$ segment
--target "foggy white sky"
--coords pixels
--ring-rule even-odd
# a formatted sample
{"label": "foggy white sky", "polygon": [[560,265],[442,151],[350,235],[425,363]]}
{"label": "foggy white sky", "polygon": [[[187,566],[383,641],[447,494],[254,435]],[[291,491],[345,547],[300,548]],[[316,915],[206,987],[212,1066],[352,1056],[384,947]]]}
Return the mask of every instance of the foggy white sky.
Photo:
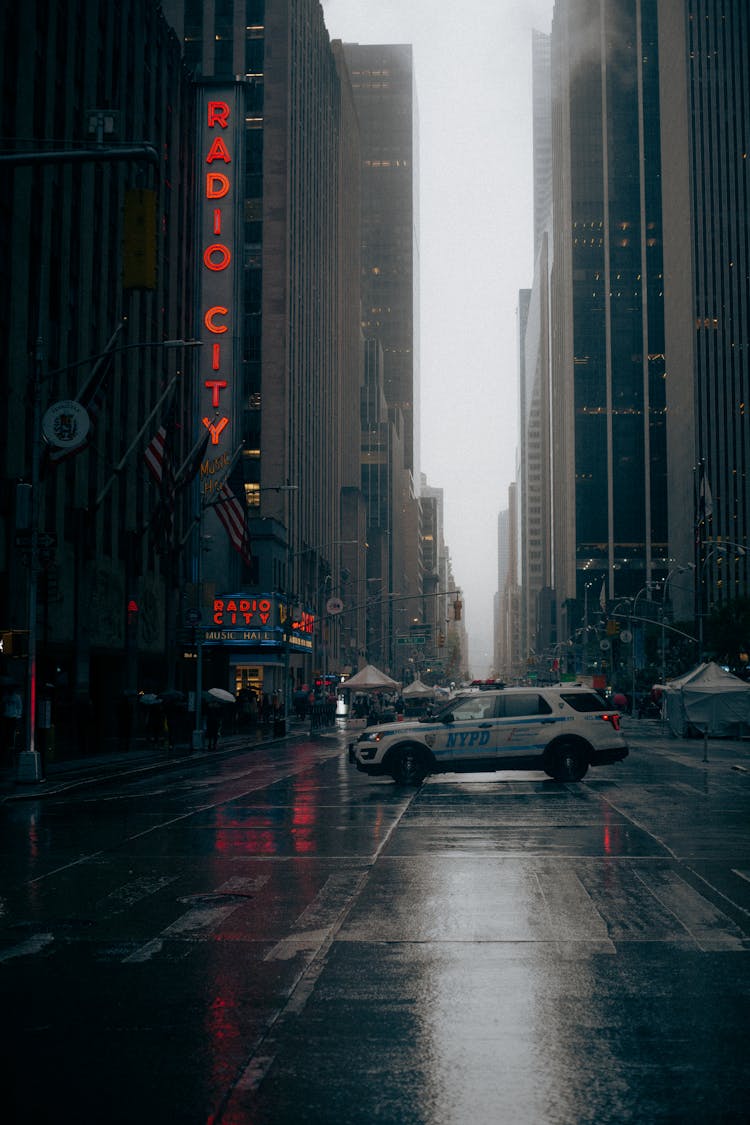
{"label": "foggy white sky", "polygon": [[550,31],[553,0],[464,0],[458,5],[426,0],[321,0],[329,35],[351,43],[412,43],[420,121],[421,385],[421,468],[431,486],[445,489],[445,532],[457,581],[463,590],[473,675],[487,676],[491,660],[493,599],[497,586],[497,513],[507,506],[507,489],[514,477],[517,444],[518,290],[532,285],[533,262],[531,30]]}

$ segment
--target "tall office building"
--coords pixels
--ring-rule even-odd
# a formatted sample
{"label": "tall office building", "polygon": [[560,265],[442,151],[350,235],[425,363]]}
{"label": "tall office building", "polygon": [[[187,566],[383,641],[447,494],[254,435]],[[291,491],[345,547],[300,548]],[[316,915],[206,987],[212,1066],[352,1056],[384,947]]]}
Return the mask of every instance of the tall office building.
{"label": "tall office building", "polygon": [[649,0],[557,0],[552,29],[552,133],[553,139],[552,392],[554,569],[560,638],[566,639],[581,620],[588,587],[605,588],[605,597],[634,596],[666,572],[668,553],[666,431],[657,4]]}
{"label": "tall office building", "polygon": [[[361,267],[362,333],[366,342],[377,340],[379,349],[378,381],[387,410],[387,421],[394,430],[387,443],[391,451],[401,448],[402,461],[389,465],[396,491],[385,523],[382,507],[376,524],[368,523],[368,577],[372,590],[388,591],[394,601],[389,615],[391,631],[402,632],[403,610],[415,610],[419,603],[402,600],[422,594],[425,566],[421,554],[419,491],[418,218],[418,120],[411,47],[407,45],[363,45],[346,43],[343,50],[350,76],[360,130],[361,160]],[[367,492],[372,475],[366,428],[369,421],[363,416],[363,448],[362,485],[369,513],[375,511]]]}
{"label": "tall office building", "polygon": [[363,341],[364,363],[364,381],[361,398],[361,486],[366,515],[367,539],[367,652],[369,661],[390,671],[396,671],[396,642],[407,627],[406,615],[410,605],[405,599],[410,592],[402,583],[406,567],[403,538],[392,535],[394,525],[402,526],[399,516],[405,507],[414,512],[410,475],[404,468],[404,429],[402,413],[397,409],[388,409],[383,388],[383,348],[374,336]]}
{"label": "tall office building", "polygon": [[534,275],[532,289],[519,292],[519,462],[518,466],[520,625],[523,650],[540,654],[555,640],[554,622],[550,618],[549,606],[553,600],[552,589],[551,459],[550,436],[549,256],[552,198],[552,139],[550,85],[550,36],[534,31],[532,36],[534,244]]}
{"label": "tall office building", "polygon": [[[748,227],[750,212],[750,11],[745,0],[659,0],[665,289],[670,516],[669,535],[672,566],[685,568],[669,584],[677,615],[685,618],[750,594],[750,405],[750,236]],[[696,580],[697,597],[693,606],[692,577]]]}
{"label": "tall office building", "polygon": [[518,485],[514,482],[508,488],[508,508],[499,514],[498,531],[500,548],[498,608],[495,671],[499,677],[509,682],[518,682],[526,673],[525,663],[528,651],[522,643],[521,616],[521,589],[519,585],[519,553],[518,544],[519,522]]}
{"label": "tall office building", "polygon": [[[144,467],[142,451],[170,410],[187,409],[196,352],[163,343],[189,339],[193,328],[193,106],[179,45],[157,5],[149,0],[125,0],[117,5],[61,0],[53,5],[31,1],[0,6],[2,147],[5,157],[0,194],[2,210],[0,296],[4,317],[0,379],[3,401],[0,453],[0,629],[6,634],[0,670],[27,684],[26,650],[35,626],[38,697],[49,696],[59,752],[68,744],[105,746],[125,728],[116,701],[145,683],[165,689],[174,670],[173,636],[169,632],[178,563],[153,523],[160,492]],[[31,565],[28,493],[37,457],[39,471],[33,520],[42,534],[40,568],[34,570],[36,614],[28,596]],[[178,467],[189,449],[175,431],[170,454]],[[175,497],[174,521],[184,516],[183,497]],[[37,388],[39,413],[32,408]]]}
{"label": "tall office building", "polygon": [[[211,553],[202,553],[198,587],[212,627],[205,634],[205,653],[231,686],[285,692],[320,673],[354,662],[363,647],[362,616],[332,623],[326,608],[333,598],[353,606],[365,601],[366,527],[359,489],[359,395],[361,380],[359,329],[359,155],[356,116],[341,52],[330,43],[319,0],[216,0],[173,0],[163,6],[182,39],[198,96],[197,204],[201,234],[197,322],[204,344],[195,413],[196,431],[207,425],[211,439],[201,476],[205,530],[210,536]],[[233,550],[216,515],[225,481],[237,498],[250,530],[250,553]]]}
{"label": "tall office building", "polygon": [[551,35],[534,30],[532,34],[532,87],[533,139],[534,251],[536,256],[544,233],[550,230],[552,215],[552,131],[551,108]]}
{"label": "tall office building", "polygon": [[405,464],[419,485],[418,409],[419,405],[418,306],[419,256],[418,245],[418,116],[411,45],[363,45],[346,43],[343,49],[351,79],[360,127],[362,214],[362,325],[364,335],[378,338],[383,348],[384,392],[388,405],[402,411],[405,428]]}
{"label": "tall office building", "polygon": [[505,586],[510,569],[510,512],[506,509],[499,512],[497,529],[498,533],[498,579],[497,592],[494,599],[494,643],[493,670],[495,674],[504,678],[507,664],[506,649]]}

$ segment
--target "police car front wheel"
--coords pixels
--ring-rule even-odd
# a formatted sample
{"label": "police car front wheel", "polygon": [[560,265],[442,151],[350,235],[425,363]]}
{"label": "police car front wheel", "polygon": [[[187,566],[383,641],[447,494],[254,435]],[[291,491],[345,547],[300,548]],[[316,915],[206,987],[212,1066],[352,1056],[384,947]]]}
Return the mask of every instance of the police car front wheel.
{"label": "police car front wheel", "polygon": [[402,785],[421,785],[429,770],[424,754],[418,746],[403,746],[393,751],[389,758],[388,766],[390,774],[396,783]]}

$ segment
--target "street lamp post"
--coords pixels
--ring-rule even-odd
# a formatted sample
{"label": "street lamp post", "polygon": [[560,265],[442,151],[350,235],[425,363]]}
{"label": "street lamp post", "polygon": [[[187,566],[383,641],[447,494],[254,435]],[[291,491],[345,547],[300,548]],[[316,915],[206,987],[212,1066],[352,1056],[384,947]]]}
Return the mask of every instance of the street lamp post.
{"label": "street lamp post", "polygon": [[631,708],[635,708],[636,659],[635,629],[634,622],[637,617],[636,613],[638,600],[642,594],[650,592],[651,587],[651,583],[647,583],[647,585],[640,589],[631,601],[630,610],[629,621],[631,637]]}
{"label": "street lamp post", "polygon": [[[36,747],[37,708],[37,618],[40,532],[39,525],[42,507],[40,492],[40,466],[43,441],[41,403],[42,385],[50,380],[90,362],[95,363],[113,354],[138,348],[196,346],[200,341],[173,340],[141,342],[115,346],[115,341],[124,324],[119,324],[103,352],[47,373],[43,373],[43,343],[41,337],[37,339],[31,378],[32,415],[31,426],[31,504],[29,538],[29,568],[27,610],[28,640],[27,654],[26,715],[26,748],[19,754],[16,780],[20,783],[45,781],[42,758]],[[97,502],[104,498],[106,490],[99,497]],[[135,447],[132,443],[125,456]],[[153,418],[158,405],[148,418]],[[139,433],[139,438],[145,430],[145,425]]]}
{"label": "street lamp post", "polygon": [[588,597],[589,589],[595,584],[593,579],[584,583],[584,613],[583,636],[583,673],[586,674],[588,665],[589,630],[588,619]]}
{"label": "street lamp post", "polygon": [[679,565],[669,571],[664,580],[662,591],[661,618],[661,681],[663,686],[666,682],[666,613],[667,595],[669,583],[673,575],[677,573],[684,573],[687,569],[685,566]]}
{"label": "street lamp post", "polygon": [[37,631],[36,627],[39,559],[38,555],[39,525],[39,486],[41,423],[42,343],[39,338],[36,343],[32,382],[32,426],[30,560],[28,586],[27,618],[28,627],[26,706],[26,750],[20,752],[18,759],[17,781],[39,782],[44,780],[43,763],[36,747],[36,653]]}

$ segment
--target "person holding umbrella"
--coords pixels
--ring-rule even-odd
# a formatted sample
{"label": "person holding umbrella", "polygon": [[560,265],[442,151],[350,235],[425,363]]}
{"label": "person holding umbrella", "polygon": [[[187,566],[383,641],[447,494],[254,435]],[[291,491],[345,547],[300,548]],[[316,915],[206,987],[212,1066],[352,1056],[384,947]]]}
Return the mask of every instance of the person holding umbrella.
{"label": "person holding umbrella", "polygon": [[232,693],[222,688],[215,687],[208,689],[209,702],[206,715],[206,728],[207,750],[216,751],[218,744],[218,738],[221,731],[221,718],[220,709],[222,704],[233,704],[237,701]]}

